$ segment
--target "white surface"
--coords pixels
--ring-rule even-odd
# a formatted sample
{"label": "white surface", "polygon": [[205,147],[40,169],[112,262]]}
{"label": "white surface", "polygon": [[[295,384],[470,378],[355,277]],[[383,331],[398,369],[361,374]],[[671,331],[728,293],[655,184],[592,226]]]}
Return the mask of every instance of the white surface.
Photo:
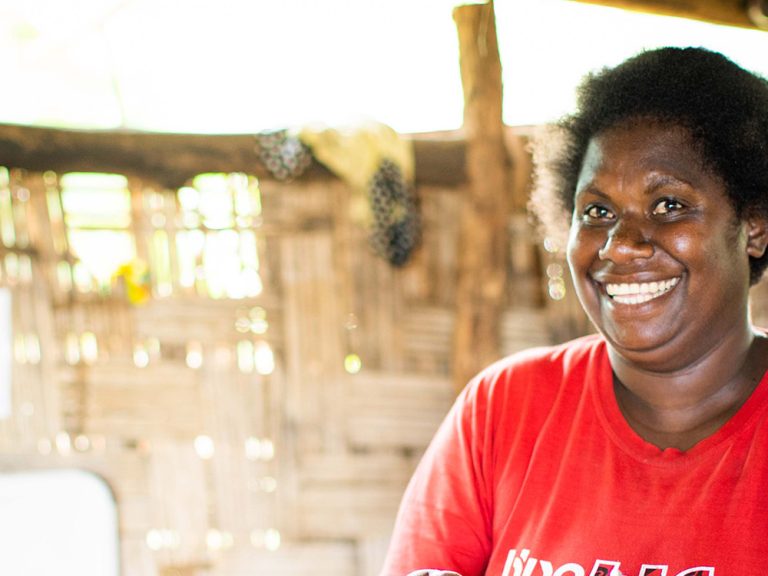
{"label": "white surface", "polygon": [[[364,118],[385,122],[401,132],[458,129],[463,118],[456,29],[451,15],[454,0],[193,0],[182,2],[174,0],[0,0],[0,51],[3,55],[5,85],[0,94],[0,121],[111,128],[119,126],[166,131],[244,133],[316,122],[338,126]],[[704,45],[722,51],[750,69],[768,69],[768,32],[716,26],[675,18],[650,16],[566,0],[497,0],[496,8],[505,84],[505,121],[509,124],[535,124],[557,117],[572,107],[574,86],[586,71],[617,62],[642,48],[669,44]]]}
{"label": "white surface", "polygon": [[73,470],[0,474],[0,574],[18,576],[118,576],[118,529],[115,503],[105,483],[91,474]]}

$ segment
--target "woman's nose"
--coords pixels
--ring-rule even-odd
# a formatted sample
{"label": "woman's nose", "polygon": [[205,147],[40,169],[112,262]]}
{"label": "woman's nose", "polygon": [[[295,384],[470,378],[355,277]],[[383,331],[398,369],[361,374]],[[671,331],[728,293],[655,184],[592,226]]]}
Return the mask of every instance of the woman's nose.
{"label": "woman's nose", "polygon": [[646,233],[640,224],[628,219],[619,219],[609,231],[604,244],[597,254],[601,260],[609,260],[615,263],[627,262],[639,258],[648,258],[653,255],[654,249]]}

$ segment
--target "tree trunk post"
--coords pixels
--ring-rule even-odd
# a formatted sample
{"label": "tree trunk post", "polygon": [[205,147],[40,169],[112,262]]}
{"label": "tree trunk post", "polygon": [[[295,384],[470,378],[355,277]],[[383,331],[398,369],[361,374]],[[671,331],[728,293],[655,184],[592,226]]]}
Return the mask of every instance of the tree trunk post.
{"label": "tree trunk post", "polygon": [[501,352],[500,337],[500,323],[506,295],[509,245],[508,215],[509,211],[509,160],[505,146],[502,113],[502,90],[501,67],[496,34],[493,2],[455,7],[453,14],[459,37],[461,75],[465,102],[464,115],[464,129],[466,140],[466,171],[468,179],[468,189],[462,209],[458,255],[458,274],[454,339],[453,372],[456,389],[460,390],[481,368],[498,358]]}

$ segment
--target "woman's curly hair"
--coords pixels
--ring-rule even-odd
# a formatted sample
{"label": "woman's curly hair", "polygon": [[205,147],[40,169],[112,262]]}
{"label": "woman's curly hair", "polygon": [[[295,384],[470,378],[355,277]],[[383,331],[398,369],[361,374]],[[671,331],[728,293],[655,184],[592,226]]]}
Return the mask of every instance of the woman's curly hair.
{"label": "woman's curly hair", "polygon": [[[566,117],[534,144],[536,183],[531,207],[550,236],[568,227],[564,219],[572,213],[576,184],[588,144],[594,136],[623,122],[647,120],[686,128],[698,148],[706,167],[723,180],[729,198],[739,219],[750,214],[768,218],[768,81],[740,67],[721,54],[701,48],[663,48],[643,52],[616,66],[587,75],[578,89],[576,113]],[[759,280],[768,264],[768,254],[750,262],[752,284]]]}

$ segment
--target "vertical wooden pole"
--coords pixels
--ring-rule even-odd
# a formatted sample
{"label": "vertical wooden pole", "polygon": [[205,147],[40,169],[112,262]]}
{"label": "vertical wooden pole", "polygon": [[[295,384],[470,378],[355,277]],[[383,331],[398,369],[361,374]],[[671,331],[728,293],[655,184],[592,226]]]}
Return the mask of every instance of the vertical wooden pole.
{"label": "vertical wooden pole", "polygon": [[509,244],[508,220],[509,202],[509,164],[504,141],[504,129],[502,117],[502,90],[501,67],[496,34],[493,1],[486,4],[460,6],[454,9],[453,16],[458,29],[461,75],[465,102],[464,115],[464,129],[467,145],[466,161],[468,189],[462,208],[458,255],[458,275],[453,360],[453,372],[456,389],[460,390],[481,368],[500,356],[500,319],[506,293],[506,279]]}

